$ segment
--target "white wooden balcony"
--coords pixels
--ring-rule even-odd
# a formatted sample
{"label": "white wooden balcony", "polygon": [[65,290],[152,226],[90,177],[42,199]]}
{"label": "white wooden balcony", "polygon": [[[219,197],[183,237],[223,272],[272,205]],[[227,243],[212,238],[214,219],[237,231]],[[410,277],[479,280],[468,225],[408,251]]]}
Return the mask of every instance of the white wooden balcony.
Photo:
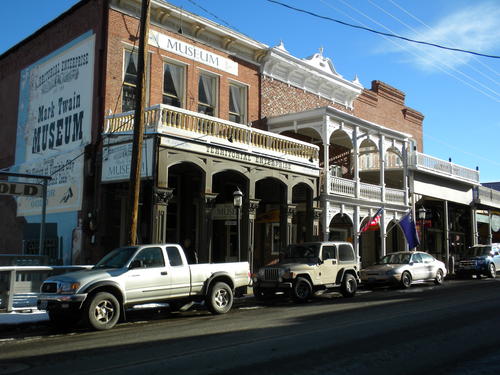
{"label": "white wooden balcony", "polygon": [[460,181],[470,183],[474,185],[479,184],[479,171],[461,166],[448,161],[443,160],[418,152],[411,152],[409,160],[409,167],[418,171],[432,174],[443,177],[449,178]]}
{"label": "white wooden balcony", "polygon": [[405,191],[403,190],[387,188],[383,189],[381,185],[375,185],[359,182],[359,194],[357,197],[356,181],[330,175],[329,177],[329,189],[328,194],[345,196],[373,202],[378,202],[382,203],[384,202],[403,205],[405,204]]}
{"label": "white wooden balcony", "polygon": [[488,206],[500,209],[500,191],[489,188],[482,186],[478,186],[474,188],[474,203]]}
{"label": "white wooden balcony", "polygon": [[[288,137],[254,128],[214,117],[163,104],[159,104],[145,109],[145,132],[156,133],[186,138],[209,144],[219,145],[242,151],[263,155],[298,163],[305,164],[311,167],[318,167],[319,147],[315,145]],[[132,134],[134,123],[134,111],[107,116],[104,134]]]}

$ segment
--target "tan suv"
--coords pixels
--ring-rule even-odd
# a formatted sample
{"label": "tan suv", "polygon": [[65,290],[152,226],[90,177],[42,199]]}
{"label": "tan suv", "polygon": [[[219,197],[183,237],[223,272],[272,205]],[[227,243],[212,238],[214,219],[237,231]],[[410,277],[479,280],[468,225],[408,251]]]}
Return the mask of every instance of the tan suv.
{"label": "tan suv", "polygon": [[308,301],[316,291],[329,291],[338,290],[345,297],[354,297],[359,281],[359,263],[351,243],[345,242],[309,242],[305,243],[288,245],[287,250],[280,255],[280,261],[276,264],[261,268],[253,279],[253,289],[255,297],[259,299],[269,298],[279,292],[284,292],[289,294],[298,301]]}

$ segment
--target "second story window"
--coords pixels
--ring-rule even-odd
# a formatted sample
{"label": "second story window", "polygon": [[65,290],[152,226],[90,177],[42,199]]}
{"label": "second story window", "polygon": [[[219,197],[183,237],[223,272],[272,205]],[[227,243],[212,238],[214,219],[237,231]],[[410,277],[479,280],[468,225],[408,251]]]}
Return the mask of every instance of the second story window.
{"label": "second story window", "polygon": [[136,95],[137,75],[137,71],[138,57],[137,53],[125,50],[124,69],[124,76],[122,98],[122,111],[129,111],[134,110],[135,106]]}
{"label": "second story window", "polygon": [[164,73],[163,96],[163,104],[166,104],[178,107],[182,107],[183,102],[184,84],[184,67],[177,65],[169,63],[164,63]]}
{"label": "second story window", "polygon": [[217,78],[211,75],[201,73],[199,78],[198,95],[198,112],[211,116],[216,116]]}
{"label": "second story window", "polygon": [[247,92],[246,87],[239,85],[233,84],[229,84],[229,120],[233,122],[240,123],[246,123]]}

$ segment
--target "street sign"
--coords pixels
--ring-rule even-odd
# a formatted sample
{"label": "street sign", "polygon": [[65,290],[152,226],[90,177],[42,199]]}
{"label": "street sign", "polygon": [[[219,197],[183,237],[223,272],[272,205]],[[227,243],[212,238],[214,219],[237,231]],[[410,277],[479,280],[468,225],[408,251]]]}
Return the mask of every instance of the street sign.
{"label": "street sign", "polygon": [[9,182],[0,182],[0,195],[14,195],[19,196],[38,197],[42,197],[43,193],[43,189],[42,185],[38,184],[19,183]]}

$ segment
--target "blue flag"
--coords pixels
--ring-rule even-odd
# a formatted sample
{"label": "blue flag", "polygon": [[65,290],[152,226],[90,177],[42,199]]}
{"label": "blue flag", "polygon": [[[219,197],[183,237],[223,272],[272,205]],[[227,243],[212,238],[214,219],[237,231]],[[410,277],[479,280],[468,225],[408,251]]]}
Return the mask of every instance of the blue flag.
{"label": "blue flag", "polygon": [[412,211],[408,212],[399,222],[399,224],[405,236],[408,243],[410,249],[414,248],[420,244],[419,238],[417,232],[415,223],[412,217]]}

